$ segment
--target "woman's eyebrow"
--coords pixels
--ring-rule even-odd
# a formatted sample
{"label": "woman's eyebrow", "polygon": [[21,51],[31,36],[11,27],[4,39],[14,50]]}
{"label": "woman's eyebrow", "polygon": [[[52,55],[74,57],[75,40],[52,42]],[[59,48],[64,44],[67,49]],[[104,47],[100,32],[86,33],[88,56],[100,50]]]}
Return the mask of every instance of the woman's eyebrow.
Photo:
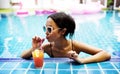
{"label": "woman's eyebrow", "polygon": [[50,24],[45,25],[48,26],[52,27],[52,25]]}

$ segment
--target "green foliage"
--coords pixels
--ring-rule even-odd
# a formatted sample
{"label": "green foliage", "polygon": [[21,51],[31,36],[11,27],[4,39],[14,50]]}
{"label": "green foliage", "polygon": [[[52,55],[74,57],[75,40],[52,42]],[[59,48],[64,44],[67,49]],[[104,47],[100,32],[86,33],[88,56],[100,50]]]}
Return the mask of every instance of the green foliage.
{"label": "green foliage", "polygon": [[113,2],[113,0],[107,0],[107,6],[110,6]]}

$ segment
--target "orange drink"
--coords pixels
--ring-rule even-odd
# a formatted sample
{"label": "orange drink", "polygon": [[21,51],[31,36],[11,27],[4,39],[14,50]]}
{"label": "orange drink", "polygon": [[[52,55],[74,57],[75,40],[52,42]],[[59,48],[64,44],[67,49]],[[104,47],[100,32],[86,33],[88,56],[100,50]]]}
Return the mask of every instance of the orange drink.
{"label": "orange drink", "polygon": [[33,51],[32,54],[32,55],[34,62],[36,68],[41,68],[43,65],[44,54],[43,50],[41,50],[37,49]]}

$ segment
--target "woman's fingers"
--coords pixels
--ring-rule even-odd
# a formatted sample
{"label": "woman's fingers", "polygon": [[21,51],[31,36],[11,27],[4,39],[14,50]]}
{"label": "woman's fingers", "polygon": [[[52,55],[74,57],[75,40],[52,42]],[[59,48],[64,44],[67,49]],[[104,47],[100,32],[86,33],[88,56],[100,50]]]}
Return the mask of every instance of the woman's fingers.
{"label": "woman's fingers", "polygon": [[34,36],[36,37],[32,38],[32,42],[33,44],[37,44],[38,46],[42,46],[41,45],[44,41],[46,39],[41,39],[40,37]]}
{"label": "woman's fingers", "polygon": [[68,56],[72,59],[78,56],[78,54],[74,51],[69,51],[68,54]]}
{"label": "woman's fingers", "polygon": [[35,37],[31,39],[35,42],[40,42],[41,40],[41,38],[36,36]]}

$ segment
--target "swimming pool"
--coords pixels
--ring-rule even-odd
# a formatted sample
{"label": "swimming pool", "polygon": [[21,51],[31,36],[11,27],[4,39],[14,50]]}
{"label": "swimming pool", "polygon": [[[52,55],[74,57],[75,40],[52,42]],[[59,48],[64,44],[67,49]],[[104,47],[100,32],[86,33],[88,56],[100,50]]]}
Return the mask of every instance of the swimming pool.
{"label": "swimming pool", "polygon": [[[47,17],[47,15],[46,14],[42,15],[36,15],[22,16],[18,16],[11,14],[0,14],[0,57],[2,58],[6,58],[19,57],[22,51],[30,48],[31,46],[31,39],[36,35],[37,35],[44,38],[45,36],[45,34],[43,30],[42,29],[44,24],[45,24]],[[120,23],[120,13],[117,11],[104,11],[96,14],[78,15],[72,15],[76,22],[76,29],[75,34],[73,39],[76,40],[92,45],[103,49],[106,50],[112,54],[113,52],[120,51]],[[47,42],[46,40],[45,42]]]}
{"label": "swimming pool", "polygon": [[[44,65],[42,69],[35,69],[34,65],[32,60],[26,60],[20,59],[20,55],[22,51],[30,48],[31,46],[31,38],[36,35],[43,37],[45,37],[45,33],[43,32],[42,28],[45,23],[47,15],[46,14],[42,15],[37,15],[21,16],[17,16],[13,14],[0,14],[0,74],[37,74],[35,73],[42,74],[64,74],[62,73],[69,74],[115,74],[119,74],[120,72],[120,59],[119,61],[120,56],[119,51],[120,53],[120,19],[120,13],[117,11],[105,11],[98,13],[94,14],[80,15],[72,15],[74,18],[76,22],[76,29],[75,34],[73,39],[101,48],[107,51],[112,54],[112,59],[109,61],[102,62],[98,63],[85,64],[81,65],[76,65],[73,63],[67,63],[71,61],[70,59],[54,58],[50,58],[49,60],[49,56],[45,55],[45,60]],[[88,55],[83,53],[79,55],[86,56],[90,56]],[[47,42],[47,40],[44,41]]]}

